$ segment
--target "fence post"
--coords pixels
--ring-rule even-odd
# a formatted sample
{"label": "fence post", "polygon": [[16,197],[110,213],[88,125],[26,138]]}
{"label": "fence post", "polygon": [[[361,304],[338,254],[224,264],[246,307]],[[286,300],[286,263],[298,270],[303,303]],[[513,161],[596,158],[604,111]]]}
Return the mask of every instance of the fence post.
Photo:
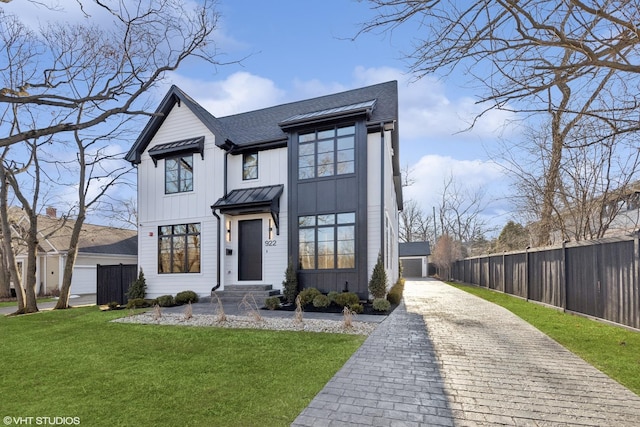
{"label": "fence post", "polygon": [[635,233],[634,240],[634,262],[635,270],[633,279],[633,284],[630,288],[635,290],[635,304],[633,304],[635,309],[635,328],[640,328],[640,299],[639,295],[640,289],[640,229]]}
{"label": "fence post", "polygon": [[529,279],[530,274],[529,269],[530,271],[529,251],[530,247],[528,245],[525,252],[525,297],[526,301],[529,301],[529,283],[530,277]]}
{"label": "fence post", "polygon": [[564,312],[566,312],[567,300],[567,259],[566,254],[567,250],[566,245],[567,241],[565,239],[562,243],[562,259],[561,257],[562,267],[561,272],[562,274],[560,292],[561,290],[561,304]]}

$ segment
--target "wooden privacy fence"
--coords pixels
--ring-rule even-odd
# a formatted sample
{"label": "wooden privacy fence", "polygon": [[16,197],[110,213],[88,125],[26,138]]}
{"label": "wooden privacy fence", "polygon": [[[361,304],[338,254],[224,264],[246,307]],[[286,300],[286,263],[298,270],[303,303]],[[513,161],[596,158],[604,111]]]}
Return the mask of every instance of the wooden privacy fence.
{"label": "wooden privacy fence", "polygon": [[137,279],[137,265],[125,265],[121,264],[115,265],[101,265],[97,264],[97,290],[96,301],[98,305],[106,304],[115,301],[122,305],[127,303],[128,299],[126,295],[131,283]]}
{"label": "wooden privacy fence", "polygon": [[469,283],[558,307],[568,311],[584,314],[635,328],[640,329],[640,254],[639,235],[632,237],[610,238],[590,241],[566,243],[560,247],[531,249],[526,251],[482,256],[456,261],[452,269],[452,279]]}

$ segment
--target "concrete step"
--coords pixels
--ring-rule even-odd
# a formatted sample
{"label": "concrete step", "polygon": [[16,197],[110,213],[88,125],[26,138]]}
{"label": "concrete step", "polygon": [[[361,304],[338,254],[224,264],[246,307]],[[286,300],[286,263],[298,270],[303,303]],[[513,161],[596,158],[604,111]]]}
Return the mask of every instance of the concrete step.
{"label": "concrete step", "polygon": [[[224,290],[215,291],[215,295],[224,303],[240,303],[247,295],[252,303],[251,296],[255,300],[256,304],[261,307],[267,298],[273,296],[279,296],[281,291],[272,289],[272,285],[227,285]],[[216,301],[214,296],[212,301]]]}

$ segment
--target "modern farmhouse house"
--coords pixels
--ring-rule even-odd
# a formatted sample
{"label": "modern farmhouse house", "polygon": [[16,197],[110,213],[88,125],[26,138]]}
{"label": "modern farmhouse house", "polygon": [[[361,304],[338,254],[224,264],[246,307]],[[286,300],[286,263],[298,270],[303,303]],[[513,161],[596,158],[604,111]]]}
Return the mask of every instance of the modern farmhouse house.
{"label": "modern farmhouse house", "polygon": [[290,259],[297,270],[300,288],[315,287],[324,292],[350,290],[367,299],[369,278],[380,253],[391,282],[398,278],[398,213],[402,206],[399,158],[397,82],[393,81],[349,91],[224,117],[215,117],[177,87],[171,87],[126,157],[138,169],[139,265],[145,273],[150,298],[190,289],[203,296],[231,285],[271,285],[281,290],[285,270]]}

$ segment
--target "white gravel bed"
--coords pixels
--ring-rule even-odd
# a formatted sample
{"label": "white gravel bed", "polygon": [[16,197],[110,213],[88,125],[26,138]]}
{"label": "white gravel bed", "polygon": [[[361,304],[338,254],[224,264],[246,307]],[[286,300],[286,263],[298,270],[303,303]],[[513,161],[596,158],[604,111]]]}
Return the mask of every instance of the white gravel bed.
{"label": "white gravel bed", "polygon": [[219,321],[219,316],[213,315],[194,314],[191,318],[186,319],[184,314],[164,313],[158,318],[152,311],[140,314],[127,316],[113,320],[115,322],[126,323],[172,325],[207,327],[236,328],[293,331],[340,333],[363,335],[369,335],[377,327],[377,323],[353,321],[350,327],[345,326],[345,322],[335,320],[303,319],[301,323],[292,318],[283,318],[263,317],[262,320],[257,320],[252,317],[244,316],[227,315],[225,321]]}

